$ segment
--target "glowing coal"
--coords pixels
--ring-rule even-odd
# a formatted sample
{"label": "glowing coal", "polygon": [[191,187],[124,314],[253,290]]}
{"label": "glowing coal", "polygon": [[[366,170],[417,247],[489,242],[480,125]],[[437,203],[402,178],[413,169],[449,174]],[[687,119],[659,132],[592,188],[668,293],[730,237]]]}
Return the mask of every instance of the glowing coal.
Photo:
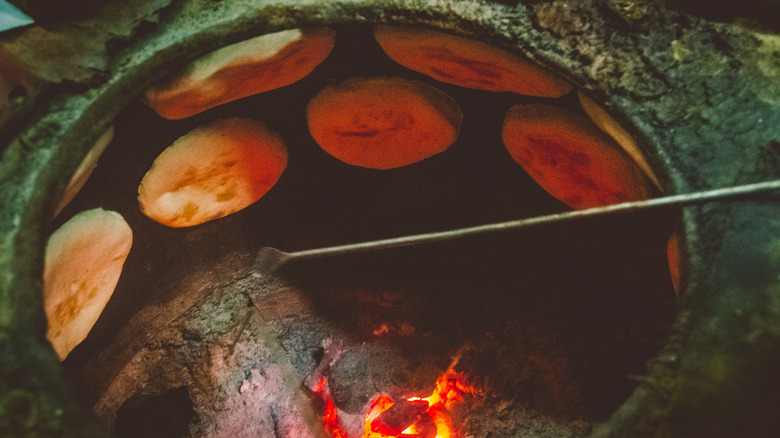
{"label": "glowing coal", "polygon": [[433,393],[427,397],[409,397],[404,399],[394,400],[389,396],[384,394],[377,395],[369,404],[364,418],[363,433],[360,437],[354,436],[343,427],[331,396],[326,377],[322,379],[315,390],[325,403],[323,417],[327,431],[334,438],[451,438],[457,435],[450,412],[455,404],[473,402],[482,397],[482,393],[469,383],[465,375],[454,370],[457,360],[437,379]]}

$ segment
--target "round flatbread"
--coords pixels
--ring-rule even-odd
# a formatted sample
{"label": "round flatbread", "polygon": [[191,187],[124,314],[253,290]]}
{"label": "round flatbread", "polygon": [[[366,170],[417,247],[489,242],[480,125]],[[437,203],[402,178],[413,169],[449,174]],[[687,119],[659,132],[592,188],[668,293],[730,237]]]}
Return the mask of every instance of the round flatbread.
{"label": "round flatbread", "polygon": [[149,217],[162,224],[173,227],[188,227],[223,217],[241,210],[257,201],[275,185],[287,166],[287,150],[282,138],[261,123],[250,119],[231,118],[219,120],[194,130],[177,140],[158,156],[140,184],[138,199],[141,210]]}
{"label": "round flatbread", "polygon": [[76,346],[84,340],[102,312],[113,293],[121,274],[124,263],[131,249],[133,237],[131,229],[119,213],[94,208],[76,215],[52,234],[46,246],[44,272],[44,306],[48,321],[47,336],[60,358],[64,359]]}
{"label": "round flatbread", "polygon": [[647,198],[651,192],[650,184],[634,161],[606,134],[597,128],[590,120],[571,111],[559,107],[541,104],[513,106],[506,114],[502,135],[505,146],[512,157],[546,191],[572,208],[581,209],[643,199]]}
{"label": "round flatbread", "polygon": [[335,44],[335,30],[325,27],[306,29],[292,29],[260,36],[222,48],[194,61],[165,80],[148,88],[141,99],[161,116],[168,119],[183,119],[220,105],[248,96],[265,92],[289,85],[305,77],[327,58]]}
{"label": "round flatbread", "polygon": [[307,119],[310,133],[323,150],[343,162],[357,166],[375,169],[390,169],[412,164],[447,150],[457,138],[463,118],[462,112],[454,99],[442,91],[420,82],[399,78],[354,78],[322,89],[309,103],[307,109]]}
{"label": "round flatbread", "polygon": [[387,55],[396,62],[408,68],[427,75],[439,81],[473,89],[493,91],[507,91],[525,95],[556,98],[562,96],[572,90],[573,86],[562,78],[534,63],[488,44],[466,38],[421,28],[402,26],[378,25],[375,29],[375,38]]}

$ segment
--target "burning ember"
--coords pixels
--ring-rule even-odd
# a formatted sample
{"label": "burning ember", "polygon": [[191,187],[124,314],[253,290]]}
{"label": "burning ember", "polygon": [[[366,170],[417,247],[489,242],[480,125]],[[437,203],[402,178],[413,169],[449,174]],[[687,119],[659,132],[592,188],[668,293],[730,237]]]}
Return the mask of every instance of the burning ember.
{"label": "burning ember", "polygon": [[[469,385],[465,377],[451,367],[437,379],[433,393],[427,397],[411,397],[395,401],[387,395],[379,395],[371,403],[365,418],[362,438],[455,438],[456,432],[449,410],[457,403],[464,401],[468,396],[477,394],[475,388]],[[325,401],[324,420],[327,432],[334,438],[352,438],[341,426],[334,403],[330,397],[326,377],[318,385],[317,391]]]}
{"label": "burning ember", "polygon": [[435,390],[428,398],[412,397],[396,402],[386,396],[380,396],[373,401],[366,417],[363,438],[417,437],[422,438],[449,438],[455,436],[455,432],[449,412],[450,408],[456,403],[463,401],[467,395],[474,394],[474,388],[470,387],[463,376],[450,368],[437,379]]}

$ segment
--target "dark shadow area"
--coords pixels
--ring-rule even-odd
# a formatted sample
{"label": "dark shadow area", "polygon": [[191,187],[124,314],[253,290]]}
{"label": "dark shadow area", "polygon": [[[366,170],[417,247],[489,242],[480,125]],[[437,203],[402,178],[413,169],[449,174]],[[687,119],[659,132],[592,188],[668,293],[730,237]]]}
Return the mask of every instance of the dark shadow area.
{"label": "dark shadow area", "polygon": [[181,438],[189,435],[188,426],[195,416],[193,405],[185,387],[170,390],[162,394],[153,396],[136,395],[127,400],[117,411],[117,417],[114,428],[114,433],[117,438]]}

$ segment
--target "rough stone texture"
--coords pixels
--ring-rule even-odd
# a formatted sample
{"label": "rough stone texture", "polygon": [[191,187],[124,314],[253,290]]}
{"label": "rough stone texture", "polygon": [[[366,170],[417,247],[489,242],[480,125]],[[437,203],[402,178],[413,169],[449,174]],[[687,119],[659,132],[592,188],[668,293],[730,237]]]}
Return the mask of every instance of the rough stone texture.
{"label": "rough stone texture", "polygon": [[0,95],[2,102],[1,108],[7,105],[10,109],[10,118],[0,117],[0,150],[4,149],[6,141],[18,133],[17,129],[28,120],[44,101],[59,93],[67,93],[78,90],[85,91],[84,86],[95,86],[106,81],[111,74],[109,65],[116,52],[127,45],[147,27],[158,21],[160,10],[169,4],[171,0],[135,0],[124,2],[97,2],[84,7],[89,13],[81,10],[79,16],[73,16],[77,8],[69,8],[65,15],[71,20],[50,20],[43,24],[26,27],[6,34],[0,41],[0,53],[6,53],[25,70],[31,72],[30,78],[20,82],[14,92],[18,95]]}
{"label": "rough stone texture", "polygon": [[119,371],[104,395],[95,406],[95,413],[108,424],[114,424],[117,410],[132,397],[139,395],[152,396],[162,394],[174,388],[185,388],[193,405],[195,415],[188,432],[192,437],[325,437],[321,422],[316,416],[302,383],[302,377],[312,371],[313,366],[304,366],[296,369],[277,339],[277,330],[252,304],[247,292],[256,288],[251,278],[245,278],[233,285],[228,285],[214,291],[174,321],[133,357],[132,361]]}
{"label": "rough stone texture", "polygon": [[[42,78],[53,84],[27,94],[31,103],[20,104],[0,133],[3,154],[0,173],[0,433],[6,436],[104,436],[103,431],[73,399],[46,342],[40,288],[43,247],[57,197],[80,160],[118,111],[142,88],[174,66],[220,46],[259,33],[302,24],[372,21],[418,23],[492,41],[521,51],[563,73],[625,119],[646,148],[649,161],[663,171],[667,191],[674,192],[776,178],[780,167],[780,82],[777,77],[780,36],[731,25],[714,23],[681,13],[665,2],[593,0],[589,2],[543,1],[510,7],[470,1],[378,1],[320,2],[178,1],[157,18],[155,13],[166,1],[113,2],[95,10],[96,19],[4,34],[2,40]],[[686,239],[685,302],[675,332],[665,350],[651,363],[643,383],[612,419],[593,432],[595,437],[704,436],[771,436],[776,430],[773,407],[778,405],[780,352],[779,254],[780,206],[773,198],[687,209],[683,217]],[[57,46],[69,49],[40,57]],[[134,14],[115,7],[124,3]]]}

